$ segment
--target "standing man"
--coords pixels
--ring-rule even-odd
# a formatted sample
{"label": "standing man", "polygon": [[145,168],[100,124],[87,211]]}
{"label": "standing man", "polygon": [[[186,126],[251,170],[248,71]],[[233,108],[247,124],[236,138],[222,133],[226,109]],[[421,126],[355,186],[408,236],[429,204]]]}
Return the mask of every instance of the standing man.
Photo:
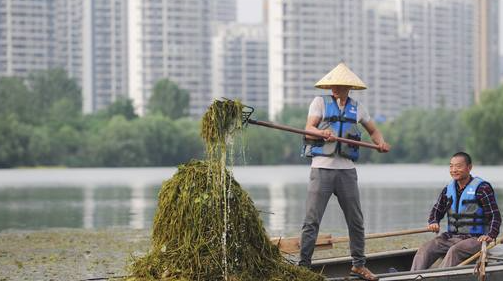
{"label": "standing man", "polygon": [[307,135],[304,153],[306,157],[312,157],[312,161],[305,220],[302,229],[300,258],[299,265],[309,267],[317,238],[320,224],[327,204],[332,194],[336,196],[344,214],[348,229],[350,240],[350,250],[353,260],[352,275],[356,275],[366,280],[379,280],[376,276],[365,267],[364,240],[364,224],[360,203],[356,169],[354,163],[358,158],[358,147],[335,141],[334,136],[359,140],[361,135],[356,125],[360,122],[370,135],[374,143],[378,145],[380,152],[388,152],[390,147],[384,140],[382,135],[371,119],[366,109],[359,103],[348,96],[351,89],[356,90],[366,89],[365,85],[345,64],[341,63],[317,83],[314,87],[332,90],[332,95],[318,96],[311,103],[307,120],[306,130],[324,135],[325,139],[317,139]]}
{"label": "standing man", "polygon": [[501,223],[501,217],[493,189],[489,183],[478,177],[471,176],[472,162],[471,158],[466,152],[458,152],[451,157],[450,164],[450,173],[452,180],[442,191],[430,213],[428,229],[434,232],[440,232],[439,221],[448,213],[448,227],[447,231],[421,246],[415,255],[411,271],[427,269],[441,256],[445,255],[440,267],[451,267],[457,265],[470,256],[481,250],[481,241],[492,242],[498,236]]}

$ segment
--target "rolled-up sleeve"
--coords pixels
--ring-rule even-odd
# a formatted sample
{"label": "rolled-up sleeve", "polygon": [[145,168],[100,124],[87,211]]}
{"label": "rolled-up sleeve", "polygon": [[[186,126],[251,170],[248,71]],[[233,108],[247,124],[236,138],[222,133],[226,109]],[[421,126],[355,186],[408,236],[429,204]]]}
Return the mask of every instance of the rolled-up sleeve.
{"label": "rolled-up sleeve", "polygon": [[359,123],[366,123],[372,120],[369,113],[365,106],[365,105],[360,102],[358,102],[357,117]]}
{"label": "rolled-up sleeve", "polygon": [[478,188],[476,196],[481,205],[483,209],[484,215],[488,221],[489,229],[487,235],[494,239],[499,235],[499,231],[501,224],[501,216],[493,188],[489,184],[485,183]]}
{"label": "rolled-up sleeve", "polygon": [[323,118],[324,114],[324,101],[322,97],[318,97],[314,98],[309,107],[308,117],[309,116],[319,117]]}
{"label": "rolled-up sleeve", "polygon": [[444,188],[440,194],[437,199],[437,201],[432,208],[429,218],[428,223],[431,224],[436,223],[440,223],[441,219],[444,217],[447,210],[450,206],[449,205],[449,201],[446,195],[447,191],[447,187],[444,187]]}

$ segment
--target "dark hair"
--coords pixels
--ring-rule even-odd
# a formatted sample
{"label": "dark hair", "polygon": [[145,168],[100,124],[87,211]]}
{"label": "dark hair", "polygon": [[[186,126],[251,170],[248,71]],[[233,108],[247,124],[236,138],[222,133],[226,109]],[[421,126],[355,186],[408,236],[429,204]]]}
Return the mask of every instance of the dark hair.
{"label": "dark hair", "polygon": [[466,163],[466,164],[470,165],[472,164],[472,160],[470,155],[468,153],[464,152],[459,152],[455,153],[452,157],[452,158],[457,157],[463,157]]}

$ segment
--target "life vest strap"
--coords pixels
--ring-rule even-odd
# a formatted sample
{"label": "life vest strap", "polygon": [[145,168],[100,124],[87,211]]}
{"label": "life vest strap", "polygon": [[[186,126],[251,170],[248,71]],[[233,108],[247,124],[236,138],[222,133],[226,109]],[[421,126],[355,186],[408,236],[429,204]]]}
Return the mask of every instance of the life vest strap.
{"label": "life vest strap", "polygon": [[483,219],[486,217],[483,215],[479,215],[475,213],[471,214],[462,214],[452,213],[448,215],[454,219],[469,218],[479,218]]}
{"label": "life vest strap", "polygon": [[483,226],[487,225],[482,221],[483,222],[476,222],[472,221],[468,222],[453,221],[451,222],[450,222],[453,226],[457,228],[461,226]]}
{"label": "life vest strap", "polygon": [[322,146],[325,142],[324,140],[318,139],[314,139],[304,138],[304,144],[306,144],[318,146]]}
{"label": "life vest strap", "polygon": [[355,123],[357,123],[357,120],[343,116],[333,116],[329,117],[325,117],[323,120],[323,121],[332,123],[337,122]]}

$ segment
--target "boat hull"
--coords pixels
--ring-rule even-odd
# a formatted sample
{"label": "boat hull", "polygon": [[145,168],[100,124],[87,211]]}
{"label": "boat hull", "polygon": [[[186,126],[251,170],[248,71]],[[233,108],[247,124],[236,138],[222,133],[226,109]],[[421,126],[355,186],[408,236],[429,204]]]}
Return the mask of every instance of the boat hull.
{"label": "boat hull", "polygon": [[[449,280],[464,281],[472,281],[479,279],[474,273],[474,266],[473,264],[460,267],[446,268],[439,269],[439,268],[411,272],[409,271],[417,249],[406,249],[404,250],[392,251],[367,255],[367,267],[379,276],[381,281],[404,280],[428,280],[445,281]],[[327,281],[358,280],[358,278],[348,276],[351,265],[351,257],[343,257],[339,258],[321,259],[313,261],[313,270],[319,272],[325,276]],[[486,267],[486,280],[503,280],[503,262],[490,263]]]}

